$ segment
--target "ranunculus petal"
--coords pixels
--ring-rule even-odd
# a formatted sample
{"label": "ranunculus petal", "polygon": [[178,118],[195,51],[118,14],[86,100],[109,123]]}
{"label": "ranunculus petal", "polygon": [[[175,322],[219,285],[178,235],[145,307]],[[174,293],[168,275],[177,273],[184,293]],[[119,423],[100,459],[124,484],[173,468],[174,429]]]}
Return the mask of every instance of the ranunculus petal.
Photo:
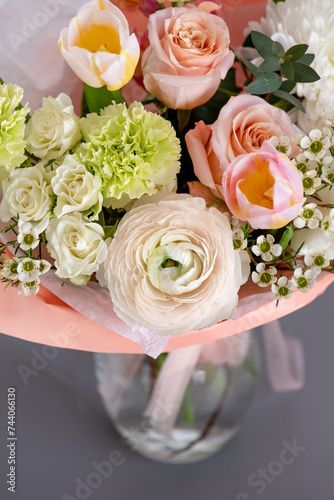
{"label": "ranunculus petal", "polygon": [[238,301],[238,291],[244,278],[241,271],[241,257],[233,248],[232,231],[227,217],[214,208],[206,208],[204,200],[186,195],[177,194],[168,196],[164,195],[143,198],[134,208],[124,216],[109,247],[109,254],[104,266],[106,279],[116,314],[129,325],[140,325],[152,330],[161,335],[176,335],[186,330],[204,327],[230,316]]}

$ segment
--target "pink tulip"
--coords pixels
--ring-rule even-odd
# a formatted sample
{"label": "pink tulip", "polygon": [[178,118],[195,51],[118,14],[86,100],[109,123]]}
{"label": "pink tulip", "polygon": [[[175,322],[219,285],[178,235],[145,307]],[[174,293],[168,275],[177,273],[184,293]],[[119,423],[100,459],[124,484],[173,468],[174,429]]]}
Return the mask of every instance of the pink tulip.
{"label": "pink tulip", "polygon": [[260,150],[256,153],[244,154],[234,159],[228,166],[223,178],[223,192],[225,201],[232,214],[241,220],[246,221],[255,229],[276,229],[284,226],[297,217],[304,203],[302,177],[296,167],[287,156],[277,151],[269,142],[265,142]]}
{"label": "pink tulip", "polygon": [[207,102],[215,93],[221,81],[234,63],[234,55],[229,48],[230,40],[228,28],[224,20],[199,8],[170,8],[159,10],[150,16],[148,28],[150,45],[144,53],[142,63],[145,89],[169,107],[175,109],[192,109]]}
{"label": "pink tulip", "polygon": [[120,9],[107,0],[93,0],[83,6],[79,11],[76,17],[71,20],[68,28],[64,28],[60,35],[59,46],[62,54],[69,65],[82,81],[91,86],[96,88],[107,86],[110,91],[121,89],[132,77],[139,59],[140,51],[139,45],[135,34],[130,35],[128,21]]}

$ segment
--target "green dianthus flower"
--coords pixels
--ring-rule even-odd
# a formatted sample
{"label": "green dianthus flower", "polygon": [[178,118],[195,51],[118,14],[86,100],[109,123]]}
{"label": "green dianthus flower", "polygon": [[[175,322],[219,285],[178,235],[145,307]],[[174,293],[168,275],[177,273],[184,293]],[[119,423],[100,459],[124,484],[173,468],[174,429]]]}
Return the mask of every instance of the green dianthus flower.
{"label": "green dianthus flower", "polygon": [[127,108],[125,104],[114,104],[105,108],[100,115],[90,114],[80,120],[83,135],[86,142],[80,144],[76,151],[79,160],[91,171],[101,176],[104,199],[104,205],[116,207],[125,206],[130,200],[137,199],[145,194],[152,195],[163,188],[167,189],[176,184],[176,176],[180,169],[180,143],[170,122],[158,115],[145,110],[140,102],[135,102]]}
{"label": "green dianthus flower", "polygon": [[18,86],[11,84],[0,84],[0,167],[6,168],[9,172],[22,164],[26,158],[24,152],[26,143],[24,139],[25,131],[25,124],[26,116],[29,111],[28,106],[18,107],[23,97],[23,90]]}

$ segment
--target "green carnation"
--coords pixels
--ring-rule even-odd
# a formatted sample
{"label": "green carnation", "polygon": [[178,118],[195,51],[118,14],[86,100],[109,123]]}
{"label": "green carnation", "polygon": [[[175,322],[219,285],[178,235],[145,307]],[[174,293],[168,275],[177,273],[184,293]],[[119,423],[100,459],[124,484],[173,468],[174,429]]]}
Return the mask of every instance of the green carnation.
{"label": "green carnation", "polygon": [[7,171],[11,171],[22,164],[26,158],[24,152],[26,143],[24,139],[25,131],[25,122],[27,114],[29,110],[27,106],[21,107],[19,106],[23,96],[23,90],[18,86],[11,84],[0,84],[0,167],[4,167]]}
{"label": "green carnation", "polygon": [[130,200],[137,199],[146,194],[152,195],[163,188],[167,189],[176,184],[176,176],[180,169],[180,143],[170,122],[156,114],[146,111],[141,103],[135,102],[127,108],[125,104],[114,104],[105,108],[100,115],[92,113],[81,119],[81,126],[85,142],[79,145],[76,151],[79,160],[91,171],[99,175],[102,180],[102,187],[104,198],[104,206],[118,207],[126,205]]}

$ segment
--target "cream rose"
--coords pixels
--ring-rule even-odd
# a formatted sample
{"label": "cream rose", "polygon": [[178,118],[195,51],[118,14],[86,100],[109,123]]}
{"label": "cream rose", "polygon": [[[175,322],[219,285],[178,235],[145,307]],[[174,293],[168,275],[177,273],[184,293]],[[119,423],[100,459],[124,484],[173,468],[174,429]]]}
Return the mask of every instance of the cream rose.
{"label": "cream rose", "polygon": [[148,30],[150,45],[145,51],[142,61],[142,70],[144,77],[144,84],[146,89],[170,108],[177,109],[192,109],[205,103],[212,97],[234,62],[234,56],[229,47],[230,43],[229,29],[223,19],[198,8],[170,8],[159,10],[150,16]]}
{"label": "cream rose", "polygon": [[61,166],[58,167],[54,176],[51,181],[53,191],[57,197],[57,204],[54,211],[55,215],[59,217],[72,212],[86,212],[87,215],[91,215],[92,220],[97,218],[102,206],[103,197],[101,192],[102,184],[100,177],[95,176],[91,173],[79,162],[73,157],[68,155],[64,160]]}
{"label": "cream rose", "polygon": [[100,265],[105,259],[107,255],[107,246],[104,240],[104,233],[103,229],[99,224],[88,221],[82,217],[80,213],[72,213],[64,216],[58,219],[52,219],[49,224],[46,233],[48,244],[48,249],[51,255],[55,259],[56,271],[56,275],[61,278],[69,279],[75,284],[82,285],[86,284],[92,274],[97,271]]}
{"label": "cream rose", "polygon": [[81,139],[81,134],[79,124],[79,119],[76,115],[70,97],[63,93],[60,93],[57,98],[50,97],[44,98],[42,107],[36,110],[29,121],[26,128],[26,132],[27,150],[38,158],[45,160],[60,158],[76,144]]}
{"label": "cream rose", "polygon": [[27,168],[20,168],[13,171],[9,177],[3,184],[3,191],[4,195],[0,207],[0,217],[2,221],[8,221],[11,217],[15,217],[19,216],[21,220],[37,222],[45,218],[50,212],[53,201],[52,190],[49,181],[49,177],[43,166],[38,164]]}
{"label": "cream rose", "polygon": [[193,329],[200,329],[230,317],[238,302],[238,291],[243,282],[241,257],[233,248],[232,233],[227,217],[214,208],[207,208],[204,200],[186,195],[177,194],[171,195],[147,197],[124,216],[110,245],[104,267],[106,282],[110,292],[116,314],[129,325],[141,325],[161,335],[175,335]]}

